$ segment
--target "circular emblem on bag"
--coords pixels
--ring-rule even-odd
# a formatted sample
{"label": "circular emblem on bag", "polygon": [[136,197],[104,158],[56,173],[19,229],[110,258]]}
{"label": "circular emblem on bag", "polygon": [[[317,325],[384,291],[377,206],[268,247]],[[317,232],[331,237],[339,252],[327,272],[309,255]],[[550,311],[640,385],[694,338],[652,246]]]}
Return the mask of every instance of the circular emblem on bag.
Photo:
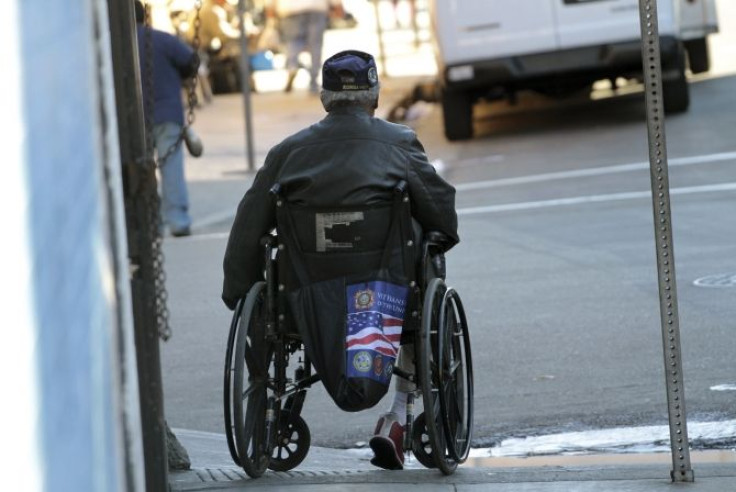
{"label": "circular emblem on bag", "polygon": [[360,372],[369,372],[371,368],[372,364],[372,358],[370,354],[366,351],[361,351],[356,353],[353,359],[353,365],[356,370]]}
{"label": "circular emblem on bag", "polygon": [[355,309],[368,309],[372,307],[374,303],[374,292],[369,289],[357,291],[354,297],[355,301]]}
{"label": "circular emblem on bag", "polygon": [[374,373],[376,376],[380,376],[383,371],[383,359],[381,355],[376,355],[373,361],[373,369]]}
{"label": "circular emblem on bag", "polygon": [[384,372],[386,377],[389,378],[391,377],[393,370],[393,364],[392,362],[388,362],[385,367],[385,368]]}

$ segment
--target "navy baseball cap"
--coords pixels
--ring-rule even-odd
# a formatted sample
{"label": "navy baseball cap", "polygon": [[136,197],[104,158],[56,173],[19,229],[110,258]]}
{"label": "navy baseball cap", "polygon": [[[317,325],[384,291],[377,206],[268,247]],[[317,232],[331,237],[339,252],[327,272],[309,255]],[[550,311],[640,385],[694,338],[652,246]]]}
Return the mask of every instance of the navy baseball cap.
{"label": "navy baseball cap", "polygon": [[323,65],[322,74],[322,85],[325,90],[336,91],[348,91],[367,90],[378,85],[378,77],[374,58],[370,54],[355,50],[347,50],[336,54],[326,60]]}

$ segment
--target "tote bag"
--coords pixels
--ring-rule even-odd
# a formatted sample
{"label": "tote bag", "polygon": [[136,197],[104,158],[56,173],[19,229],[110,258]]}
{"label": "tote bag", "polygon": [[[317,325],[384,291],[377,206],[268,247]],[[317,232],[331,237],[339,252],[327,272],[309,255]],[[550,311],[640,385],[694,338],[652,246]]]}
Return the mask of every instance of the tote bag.
{"label": "tote bag", "polygon": [[404,246],[408,240],[408,223],[404,216],[409,217],[408,204],[399,198],[394,200],[391,224],[379,266],[358,275],[347,275],[314,282],[309,277],[302,249],[293,233],[294,229],[289,206],[284,199],[276,211],[280,224],[287,224],[286,228],[281,227],[278,232],[289,250],[289,260],[299,285],[287,293],[288,304],[307,353],[330,396],[341,409],[348,411],[358,411],[375,406],[388,391],[398,353],[402,331],[406,320],[410,293],[410,278],[413,274],[413,267],[406,261],[414,256]]}

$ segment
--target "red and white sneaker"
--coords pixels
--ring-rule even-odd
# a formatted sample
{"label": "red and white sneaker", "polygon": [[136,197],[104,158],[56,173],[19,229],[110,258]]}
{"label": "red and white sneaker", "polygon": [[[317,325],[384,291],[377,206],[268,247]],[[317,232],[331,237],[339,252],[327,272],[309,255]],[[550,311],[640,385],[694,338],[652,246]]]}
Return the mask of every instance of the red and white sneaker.
{"label": "red and white sneaker", "polygon": [[385,469],[392,470],[402,470],[404,462],[403,444],[404,428],[398,421],[398,415],[394,413],[387,413],[379,418],[374,435],[371,439],[369,444],[375,455],[370,462],[375,466]]}

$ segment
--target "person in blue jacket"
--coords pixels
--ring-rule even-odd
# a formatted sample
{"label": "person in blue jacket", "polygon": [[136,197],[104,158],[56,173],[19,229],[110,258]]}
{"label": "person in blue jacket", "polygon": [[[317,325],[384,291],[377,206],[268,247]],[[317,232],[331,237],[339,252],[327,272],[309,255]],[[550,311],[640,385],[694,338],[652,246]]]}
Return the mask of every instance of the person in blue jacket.
{"label": "person in blue jacket", "polygon": [[[145,15],[145,8],[139,0],[135,0],[135,12],[137,27],[137,37],[143,89],[144,110],[154,112],[145,119],[153,122],[153,133],[161,179],[161,192],[162,218],[172,235],[176,237],[191,235],[191,218],[189,212],[189,200],[184,168],[184,155],[180,136],[184,125],[184,111],[182,93],[182,81],[192,77],[196,74],[199,62],[197,54],[184,42],[171,34],[144,25]],[[151,56],[152,60],[148,64],[146,56]],[[147,104],[152,98],[154,107]],[[149,93],[151,87],[154,94]]]}

